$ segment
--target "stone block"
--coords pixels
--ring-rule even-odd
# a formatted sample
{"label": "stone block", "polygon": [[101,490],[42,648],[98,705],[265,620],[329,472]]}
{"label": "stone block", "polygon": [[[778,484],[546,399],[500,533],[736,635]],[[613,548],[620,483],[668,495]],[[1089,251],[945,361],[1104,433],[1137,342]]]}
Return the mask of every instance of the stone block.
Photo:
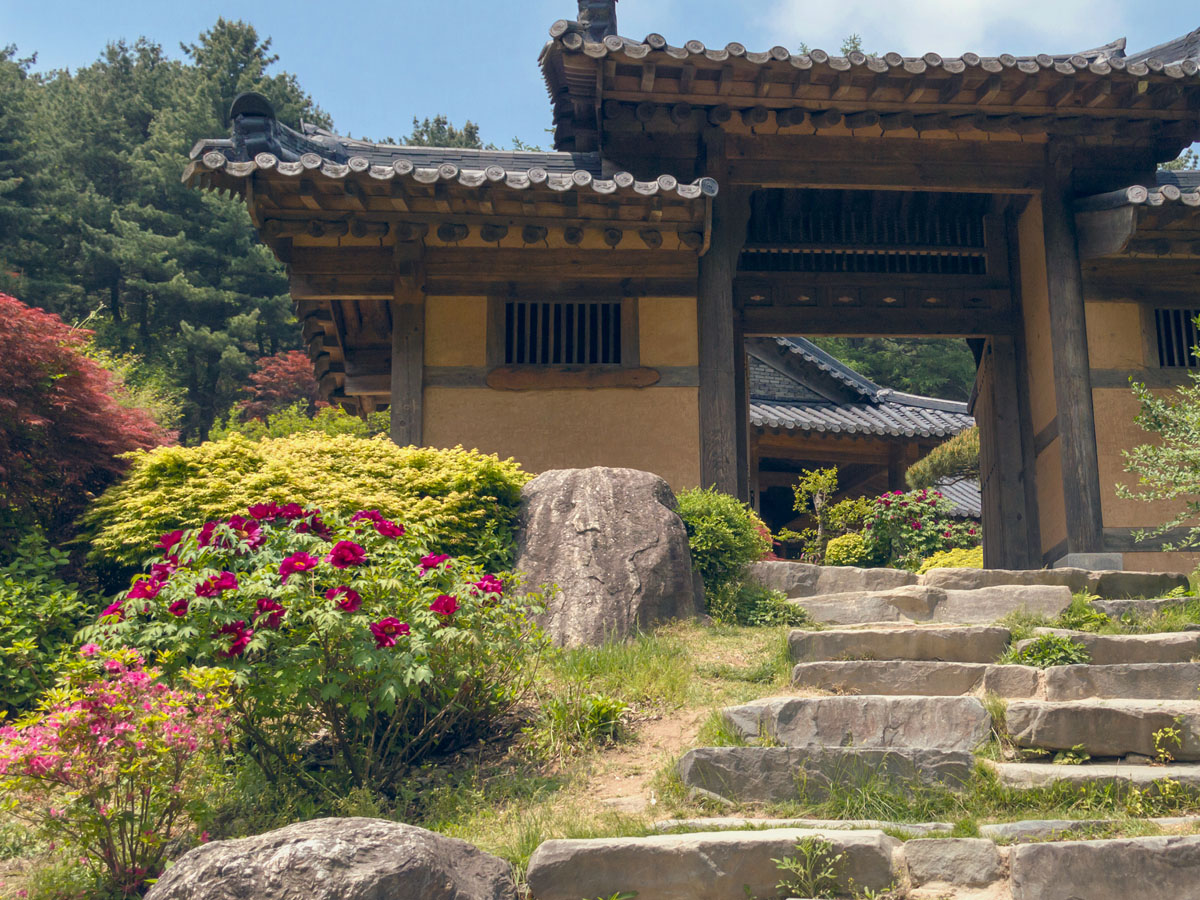
{"label": "stone block", "polygon": [[1114,619],[1118,619],[1128,613],[1141,617],[1148,617],[1166,610],[1183,605],[1195,598],[1182,597],[1168,598],[1144,599],[1139,598],[1121,599],[1098,599],[1092,601],[1092,606],[1098,611]]}
{"label": "stone block", "polygon": [[1016,700],[1008,704],[1006,714],[1007,731],[1019,747],[1047,749],[1051,751],[1068,750],[1080,744],[1092,757],[1123,757],[1132,753],[1152,758],[1157,752],[1152,734],[1164,728],[1176,728],[1181,732],[1182,744],[1165,746],[1178,761],[1200,760],[1200,701],[1094,700],[1067,702]]}
{"label": "stone block", "polygon": [[788,639],[792,657],[796,661],[864,659],[891,660],[895,659],[987,663],[995,660],[1005,651],[1011,635],[1008,629],[992,626],[944,627],[926,625],[845,629],[831,629],[820,631],[793,631]]}
{"label": "stone block", "polygon": [[819,832],[807,829],[781,829],[580,840],[550,840],[539,846],[530,860],[527,877],[532,896],[540,900],[575,900],[610,896],[619,892],[636,893],[638,897],[659,900],[730,900],[747,896],[776,896],[781,873],[773,860],[794,854],[797,842],[818,835],[832,844],[831,853],[844,855],[836,870],[841,891],[849,893],[851,880],[855,889],[886,890],[897,877],[893,859],[900,842],[878,831],[837,831]]}
{"label": "stone block", "polygon": [[733,730],[749,740],[764,737],[784,747],[815,749],[827,747],[874,748],[915,748],[970,752],[984,742],[990,733],[991,719],[981,702],[973,697],[913,696],[836,696],[815,698],[787,697],[769,698],[727,708],[723,712],[726,721]]}
{"label": "stone block", "polygon": [[914,573],[895,569],[819,566],[797,562],[772,560],[756,563],[751,568],[751,575],[766,587],[784,592],[788,597],[796,598],[838,593],[880,591],[918,583],[918,577]]}
{"label": "stone block", "polygon": [[[1036,630],[1036,634],[1054,634],[1066,637],[1084,646],[1089,652],[1089,662],[1094,665],[1105,665],[1189,662],[1200,655],[1200,632],[1169,632],[1153,634],[1125,635],[1098,634],[1060,629],[1041,628]],[[1027,640],[1016,645],[1019,650],[1028,644]]]}
{"label": "stone block", "polygon": [[975,765],[972,753],[914,749],[851,748],[806,749],[781,747],[715,747],[692,749],[681,758],[677,770],[684,785],[733,802],[782,802],[801,799],[819,801],[827,798],[832,787],[844,789],[882,783],[895,790],[906,790],[916,785],[939,785],[958,788],[968,780]]}
{"label": "stone block", "polygon": [[958,568],[931,569],[920,578],[922,584],[947,590],[971,590],[985,588],[1009,586],[1066,586],[1073,592],[1084,590],[1088,584],[1088,572],[1082,569],[1056,569],[1020,570]]}
{"label": "stone block", "polygon": [[1012,899],[1020,900],[1120,900],[1149,895],[1177,898],[1198,897],[1200,866],[1200,836],[1172,836],[1108,840],[1053,842],[1019,845],[1010,851]]}
{"label": "stone block", "polygon": [[805,687],[852,694],[932,696],[953,696],[972,693],[982,684],[989,666],[985,664],[892,660],[888,661],[839,661],[800,663],[793,668],[792,682],[795,687]]}
{"label": "stone block", "polygon": [[1091,762],[1084,765],[1058,765],[1044,763],[994,763],[990,765],[1002,786],[1025,789],[1063,783],[1079,787],[1090,785],[1109,785],[1121,788],[1133,786],[1142,789],[1153,789],[1156,783],[1168,778],[1188,789],[1200,789],[1200,765],[1176,764],[1165,767],[1119,763],[1108,764]]}
{"label": "stone block", "polygon": [[958,886],[977,887],[993,883],[1004,877],[1004,867],[1000,852],[993,841],[980,838],[948,839],[937,838],[908,841],[904,846],[904,856],[912,882],[917,886],[935,882]]}
{"label": "stone block", "polygon": [[793,600],[795,604],[801,606],[818,622],[831,625],[854,625],[883,622],[916,622],[929,620],[938,604],[946,598],[944,592],[916,585],[908,585],[886,590],[826,594]]}
{"label": "stone block", "polygon": [[1098,699],[1200,700],[1200,663],[1145,663],[1141,664],[1081,665],[1049,667],[1043,671],[1044,699],[1050,701],[1065,701]]}
{"label": "stone block", "polygon": [[932,615],[932,621],[963,624],[982,624],[994,622],[1018,611],[1054,618],[1070,605],[1072,593],[1067,586],[1032,584],[984,587],[972,590],[946,590],[944,601],[938,604]]}
{"label": "stone block", "polygon": [[1109,599],[1162,597],[1177,588],[1187,589],[1189,585],[1188,576],[1177,573],[1156,573],[1125,571],[1093,571],[1090,575],[1089,589],[1100,596]]}
{"label": "stone block", "polygon": [[1034,667],[1015,665],[1001,665],[997,664],[986,667],[982,688],[985,694],[993,694],[1006,698],[1033,698],[1041,695],[1041,687],[1042,671]]}

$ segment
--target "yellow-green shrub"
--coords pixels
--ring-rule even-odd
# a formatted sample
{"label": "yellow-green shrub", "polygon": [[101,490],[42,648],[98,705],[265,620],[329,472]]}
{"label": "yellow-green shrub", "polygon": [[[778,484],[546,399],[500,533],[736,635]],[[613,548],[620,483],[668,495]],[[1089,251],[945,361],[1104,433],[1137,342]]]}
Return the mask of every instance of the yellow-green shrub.
{"label": "yellow-green shrub", "polygon": [[859,566],[869,561],[871,557],[870,551],[866,544],[862,535],[858,533],[849,533],[831,539],[826,546],[824,564],[831,566]]}
{"label": "yellow-green shrub", "polygon": [[954,549],[936,553],[925,559],[917,570],[919,575],[935,568],[983,568],[983,550],[982,546],[970,549]]}
{"label": "yellow-green shrub", "polygon": [[385,437],[365,438],[309,432],[253,442],[238,434],[192,447],[165,447],[128,454],[131,465],[125,477],[95,501],[84,518],[92,537],[94,556],[128,566],[141,564],[161,534],[242,513],[254,502],[276,501],[347,514],[373,508],[399,523],[422,521],[445,553],[472,558],[494,569],[510,565],[521,488],[530,477],[513,461],[458,448],[446,450],[397,446]]}

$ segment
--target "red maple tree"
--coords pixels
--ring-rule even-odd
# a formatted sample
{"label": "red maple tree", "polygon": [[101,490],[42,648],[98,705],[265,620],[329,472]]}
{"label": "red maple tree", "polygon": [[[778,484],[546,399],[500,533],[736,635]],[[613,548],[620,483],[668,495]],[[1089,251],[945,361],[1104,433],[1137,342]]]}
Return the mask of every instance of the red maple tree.
{"label": "red maple tree", "polygon": [[173,440],[174,435],[159,426],[147,411],[122,405],[118,399],[124,387],[114,375],[83,354],[92,332],[68,326],[58,316],[28,306],[10,295],[0,293],[0,519],[11,525],[40,525],[54,541],[67,528],[92,496],[107,487],[126,467],[119,455],[131,450],[149,448]]}
{"label": "red maple tree", "polygon": [[245,388],[252,396],[240,405],[246,419],[264,419],[270,414],[298,402],[306,402],[310,416],[319,404],[319,386],[313,376],[312,362],[303,351],[287,351],[275,355],[258,359],[256,371],[249,376],[251,384]]}

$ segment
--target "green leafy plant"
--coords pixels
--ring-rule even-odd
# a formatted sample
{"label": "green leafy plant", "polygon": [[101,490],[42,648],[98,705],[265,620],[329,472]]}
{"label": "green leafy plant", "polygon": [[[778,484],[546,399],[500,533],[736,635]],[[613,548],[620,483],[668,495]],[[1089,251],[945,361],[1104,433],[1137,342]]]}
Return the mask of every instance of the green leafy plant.
{"label": "green leafy plant", "polygon": [[218,776],[212,759],[226,745],[227,673],[192,668],[179,673],[181,686],[171,687],[136,652],[121,648],[106,653],[90,643],[65,668],[55,688],[45,694],[35,711],[0,731],[0,782],[10,810],[49,839],[63,841],[83,852],[81,860],[101,885],[126,895],[138,893],[159,874],[170,843],[182,839],[186,826],[203,822]]}
{"label": "green leafy plant", "polygon": [[870,561],[871,555],[865,540],[860,533],[851,533],[831,538],[826,546],[824,560],[825,565],[836,566],[860,566]]}
{"label": "green leafy plant", "polygon": [[957,520],[951,515],[952,506],[940,492],[923,489],[906,493],[898,491],[883,495],[875,500],[873,518],[865,527],[868,543],[877,558],[903,568],[916,569],[933,554],[952,549],[970,549],[982,543],[979,529],[974,523]]}
{"label": "green leafy plant", "polygon": [[1061,751],[1055,754],[1052,763],[1056,765],[1080,765],[1091,759],[1090,755],[1083,744],[1074,745],[1070,750]]}
{"label": "green leafy plant", "polygon": [[[245,419],[238,409],[231,409],[223,421],[218,421],[210,431],[210,440],[222,440],[237,433],[251,440],[283,437],[306,432],[318,432],[329,436],[346,435],[358,437],[369,437],[388,434],[390,426],[390,415],[388,411],[370,413],[366,418],[353,415],[336,406],[325,406],[309,415],[307,402],[297,402],[258,418]],[[312,368],[305,355],[305,364]]]}
{"label": "green leafy plant", "polygon": [[311,432],[253,442],[239,435],[193,447],[169,447],[131,455],[128,475],[94,503],[85,519],[93,534],[93,555],[129,567],[141,565],[143,549],[153,544],[160,534],[199,526],[244,512],[249,505],[266,501],[301,504],[347,515],[362,509],[376,509],[396,521],[424,523],[429,540],[440,552],[469,557],[492,569],[511,565],[520,492],[529,477],[515,462],[459,448],[444,450],[396,446],[384,436],[368,439]]}
{"label": "green leafy plant", "polygon": [[750,564],[764,558],[771,550],[770,532],[756,514],[735,497],[712,489],[689,489],[677,495],[677,511],[684,523],[688,535],[693,564],[699,572],[707,589],[712,590],[740,578]]}
{"label": "green leafy plant", "polygon": [[163,536],[156,547],[163,553],[87,633],[97,643],[133,645],[158,656],[169,673],[192,661],[230,671],[234,680],[233,715],[251,759],[273,783],[286,777],[316,793],[349,786],[389,792],[404,767],[479,738],[528,690],[545,640],[529,615],[538,609],[539,597],[521,594],[515,582],[431,549],[429,532],[418,523],[401,526],[372,509],[347,518],[271,501],[249,507],[248,514]]}
{"label": "green leafy plant", "polygon": [[845,859],[846,853],[834,853],[833,842],[821,837],[805,837],[795,844],[795,854],[772,860],[784,876],[777,885],[777,890],[785,897],[827,898],[836,896],[839,886],[838,869]]}
{"label": "green leafy plant", "polygon": [[1097,596],[1085,592],[1073,595],[1071,602],[1067,608],[1055,620],[1056,627],[1072,630],[1093,632],[1098,631],[1110,623],[1110,617],[1096,609],[1092,604],[1094,600],[1101,599]]}
{"label": "green leafy plant", "polygon": [[917,569],[917,574],[923,574],[935,568],[983,568],[983,549],[981,545],[970,549],[955,549],[937,552],[925,559]]}
{"label": "green leafy plant", "polygon": [[68,555],[49,546],[43,536],[36,532],[24,537],[7,563],[0,565],[0,685],[0,718],[27,708],[37,694],[54,684],[56,663],[92,610],[92,605],[77,586],[63,582],[58,574],[68,563]]}
{"label": "green leafy plant", "polygon": [[1155,749],[1155,758],[1158,763],[1164,765],[1171,763],[1175,758],[1170,748],[1179,749],[1182,745],[1182,733],[1179,727],[1168,726],[1154,732],[1152,736]]}
{"label": "green leafy plant", "polygon": [[524,730],[537,754],[545,758],[560,759],[572,751],[591,745],[614,742],[620,737],[623,717],[630,707],[623,701],[596,691],[586,693],[577,685],[571,685],[564,693],[542,700],[535,722]]}
{"label": "green leafy plant", "polygon": [[812,624],[811,617],[801,606],[791,603],[783,593],[749,581],[742,581],[721,586],[707,597],[708,612],[715,622],[723,625],[804,627]]}
{"label": "green leafy plant", "polygon": [[1011,655],[1011,662],[1016,664],[1034,666],[1041,668],[1069,665],[1084,664],[1090,662],[1090,654],[1086,647],[1066,636],[1054,634],[1043,634],[1031,639],[1029,643]]}

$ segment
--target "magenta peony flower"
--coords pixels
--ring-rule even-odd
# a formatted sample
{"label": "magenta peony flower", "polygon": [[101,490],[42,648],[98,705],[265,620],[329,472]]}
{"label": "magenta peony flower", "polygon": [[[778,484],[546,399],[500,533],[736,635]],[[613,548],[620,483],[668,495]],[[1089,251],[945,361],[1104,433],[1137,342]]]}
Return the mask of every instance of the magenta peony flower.
{"label": "magenta peony flower", "polygon": [[441,616],[448,618],[458,611],[459,607],[459,603],[456,597],[450,595],[442,594],[428,607],[431,611]]}
{"label": "magenta peony flower", "polygon": [[366,521],[372,523],[377,533],[384,537],[397,538],[405,534],[405,528],[387,519],[377,510],[356,512],[351,518],[351,522]]}
{"label": "magenta peony flower", "polygon": [[268,502],[251,505],[246,511],[249,517],[258,521],[271,521],[279,516],[279,505],[273,502]]}
{"label": "magenta peony flower", "polygon": [[[346,612],[357,612],[361,606],[361,597],[358,592],[344,585],[326,591],[325,597],[330,600],[337,600],[337,604],[338,608]],[[343,599],[338,600],[339,596]]]}
{"label": "magenta peony flower", "polygon": [[504,586],[502,580],[496,576],[491,574],[486,574],[478,581],[474,582],[474,586],[481,594],[503,594]]}
{"label": "magenta peony flower", "polygon": [[167,582],[172,574],[178,569],[179,563],[178,557],[174,555],[170,555],[165,557],[163,562],[151,564],[151,578],[163,584]]}
{"label": "magenta peony flower", "polygon": [[341,569],[362,565],[366,560],[365,549],[361,546],[350,541],[343,540],[336,543],[330,553],[325,557],[326,561],[336,568]]}
{"label": "magenta peony flower", "polygon": [[253,519],[240,516],[234,516],[228,520],[227,524],[234,532],[238,540],[246,544],[249,549],[257,549],[265,543],[267,537],[258,522]]}
{"label": "magenta peony flower", "polygon": [[219,549],[228,549],[228,541],[223,538],[214,540],[214,533],[218,523],[214,522],[207,522],[200,530],[198,537],[198,546],[203,547],[215,546]]}
{"label": "magenta peony flower", "polygon": [[116,617],[117,621],[122,621],[124,617],[123,604],[123,600],[116,600],[101,612],[100,617],[102,619],[112,616]]}
{"label": "magenta peony flower", "polygon": [[148,579],[139,579],[132,587],[128,593],[127,599],[152,599],[157,597],[163,586],[161,582],[154,578]]}
{"label": "magenta peony flower", "polygon": [[448,569],[452,561],[450,556],[446,554],[428,554],[421,559],[420,564],[420,574],[423,576],[445,564]]}
{"label": "magenta peony flower", "polygon": [[226,658],[239,657],[243,655],[254,634],[254,630],[247,627],[245,621],[239,621],[227,624],[220,627],[217,633],[213,635],[214,640],[225,635],[233,638],[227,650],[219,654]]}
{"label": "magenta peony flower", "polygon": [[307,553],[298,552],[284,559],[281,563],[279,571],[283,583],[286,583],[291,574],[313,570],[318,564],[318,560]]}
{"label": "magenta peony flower", "polygon": [[215,597],[227,590],[233,590],[238,588],[238,582],[235,573],[223,572],[218,575],[211,577],[196,585],[194,594],[198,597]]}
{"label": "magenta peony flower", "polygon": [[375,640],[377,649],[389,648],[395,646],[397,636],[407,636],[410,632],[409,624],[400,622],[396,617],[388,617],[369,625],[369,629]]}
{"label": "magenta peony flower", "polygon": [[323,540],[329,541],[333,535],[332,529],[320,519],[320,510],[316,509],[307,514],[305,519],[297,524],[294,529],[296,533],[311,533]]}
{"label": "magenta peony flower", "polygon": [[256,624],[263,624],[266,628],[274,630],[279,628],[287,609],[277,601],[269,598],[260,598],[256,605],[256,612],[253,618]]}
{"label": "magenta peony flower", "polygon": [[172,602],[168,607],[168,611],[173,615],[177,617],[182,617],[186,615],[189,609],[189,601],[185,598]]}
{"label": "magenta peony flower", "polygon": [[184,534],[183,530],[176,530],[161,536],[159,542],[155,545],[155,549],[164,551],[164,555],[168,553],[177,544],[182,540]]}

